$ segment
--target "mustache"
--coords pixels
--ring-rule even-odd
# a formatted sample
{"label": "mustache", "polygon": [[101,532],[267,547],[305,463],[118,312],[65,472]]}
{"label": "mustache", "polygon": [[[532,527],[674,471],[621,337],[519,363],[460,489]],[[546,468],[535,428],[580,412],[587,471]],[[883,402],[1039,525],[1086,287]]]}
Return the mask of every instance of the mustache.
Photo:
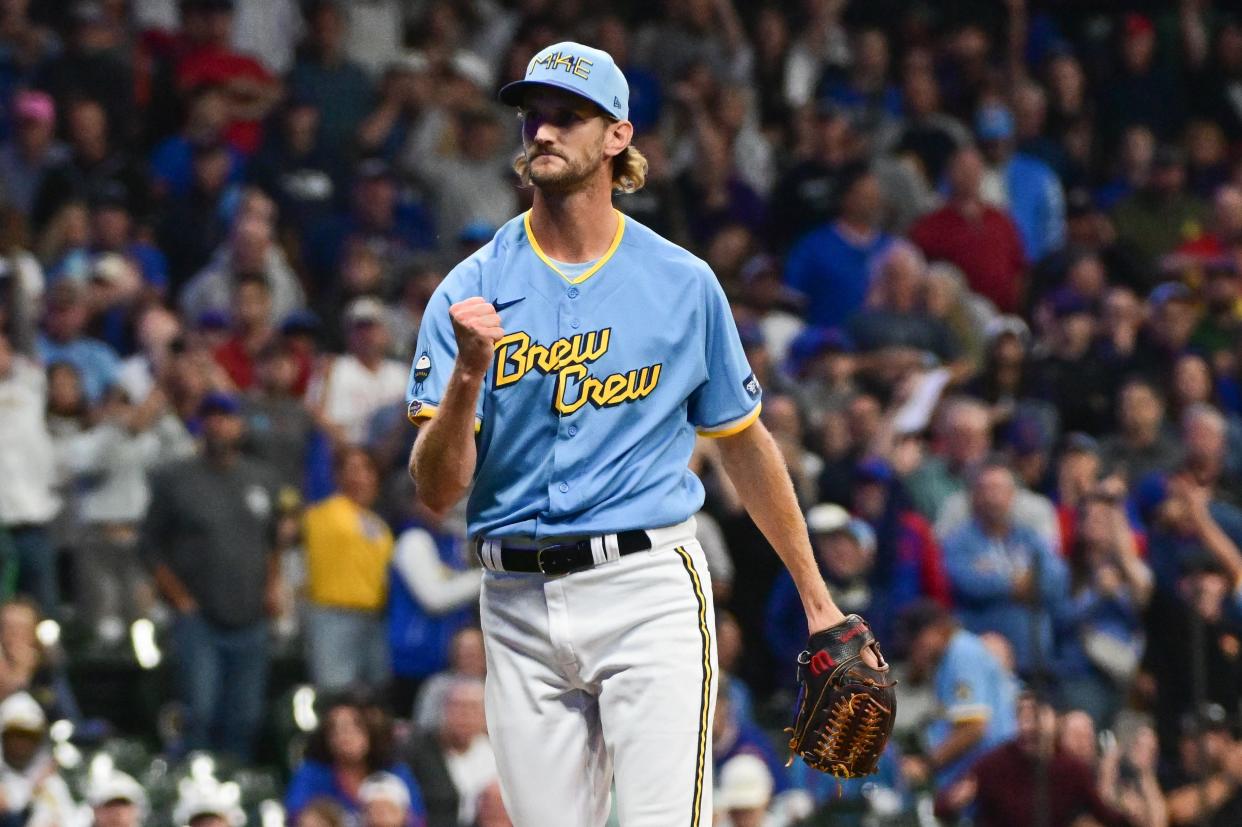
{"label": "mustache", "polygon": [[540,151],[527,152],[528,161],[532,161],[539,157],[545,156],[558,157],[565,161],[565,157],[561,154],[552,150],[540,150]]}

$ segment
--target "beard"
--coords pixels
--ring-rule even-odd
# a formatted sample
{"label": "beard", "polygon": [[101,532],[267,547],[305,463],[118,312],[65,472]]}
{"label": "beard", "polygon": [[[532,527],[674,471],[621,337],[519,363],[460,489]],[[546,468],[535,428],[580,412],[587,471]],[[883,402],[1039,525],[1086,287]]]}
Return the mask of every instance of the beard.
{"label": "beard", "polygon": [[[528,152],[527,159],[527,169],[531,183],[544,192],[563,195],[579,190],[594,176],[605,161],[602,151],[602,140],[600,145],[583,157],[573,159],[559,153],[543,152],[533,155]],[[544,155],[560,158],[564,162],[553,169],[546,169],[535,164],[535,160]]]}

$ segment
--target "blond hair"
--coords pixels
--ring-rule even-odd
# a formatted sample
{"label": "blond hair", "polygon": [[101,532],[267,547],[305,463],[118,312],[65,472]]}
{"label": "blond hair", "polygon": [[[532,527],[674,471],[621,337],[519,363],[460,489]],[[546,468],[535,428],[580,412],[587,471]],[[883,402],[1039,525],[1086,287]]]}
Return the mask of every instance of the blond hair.
{"label": "blond hair", "polygon": [[[645,184],[648,170],[648,162],[644,155],[634,146],[630,145],[612,159],[612,189],[617,192],[633,193],[643,188]],[[519,152],[514,158],[512,166],[518,176],[521,186],[527,187],[531,186],[528,161],[525,152]]]}

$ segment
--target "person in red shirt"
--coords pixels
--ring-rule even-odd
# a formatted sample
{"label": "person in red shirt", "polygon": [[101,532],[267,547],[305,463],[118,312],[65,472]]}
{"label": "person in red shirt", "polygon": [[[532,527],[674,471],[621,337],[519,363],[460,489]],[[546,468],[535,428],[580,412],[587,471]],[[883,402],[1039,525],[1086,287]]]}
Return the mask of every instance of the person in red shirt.
{"label": "person in red shirt", "polygon": [[979,192],[984,170],[983,158],[976,147],[968,146],[957,151],[951,159],[947,175],[949,187],[948,201],[945,206],[923,217],[910,230],[910,239],[923,250],[928,259],[948,261],[962,270],[971,289],[992,301],[1001,312],[1012,313],[1019,309],[1024,289],[1026,263],[1020,236],[1015,224],[1006,212],[984,202]]}
{"label": "person in red shirt", "polygon": [[271,289],[263,274],[239,274],[233,291],[232,314],[232,336],[214,352],[214,358],[239,390],[248,390],[256,384],[255,367],[258,353],[273,340],[276,333],[271,322]]}
{"label": "person in red shirt", "polygon": [[[1018,699],[1018,736],[984,755],[975,764],[969,774],[943,791],[936,799],[935,812],[943,820],[952,821],[967,807],[973,808],[973,824],[977,827],[1028,827],[1040,823],[1057,826],[1074,824],[1079,817],[1089,815],[1100,827],[1129,827],[1133,822],[1102,800],[1092,768],[1078,759],[1058,749],[1055,744],[1056,714],[1050,705],[1040,700],[1031,692]],[[1046,762],[1046,783],[1039,783],[1038,765],[1041,759]],[[1046,817],[1040,822],[1038,812],[1042,809]]]}

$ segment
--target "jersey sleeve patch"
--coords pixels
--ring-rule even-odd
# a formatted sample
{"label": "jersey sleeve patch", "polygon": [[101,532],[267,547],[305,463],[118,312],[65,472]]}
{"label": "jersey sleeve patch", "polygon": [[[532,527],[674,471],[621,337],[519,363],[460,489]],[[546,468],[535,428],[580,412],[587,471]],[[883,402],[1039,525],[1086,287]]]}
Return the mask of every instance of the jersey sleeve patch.
{"label": "jersey sleeve patch", "polygon": [[743,382],[743,387],[748,394],[753,399],[758,400],[761,395],[761,387],[754,373],[752,371]]}

